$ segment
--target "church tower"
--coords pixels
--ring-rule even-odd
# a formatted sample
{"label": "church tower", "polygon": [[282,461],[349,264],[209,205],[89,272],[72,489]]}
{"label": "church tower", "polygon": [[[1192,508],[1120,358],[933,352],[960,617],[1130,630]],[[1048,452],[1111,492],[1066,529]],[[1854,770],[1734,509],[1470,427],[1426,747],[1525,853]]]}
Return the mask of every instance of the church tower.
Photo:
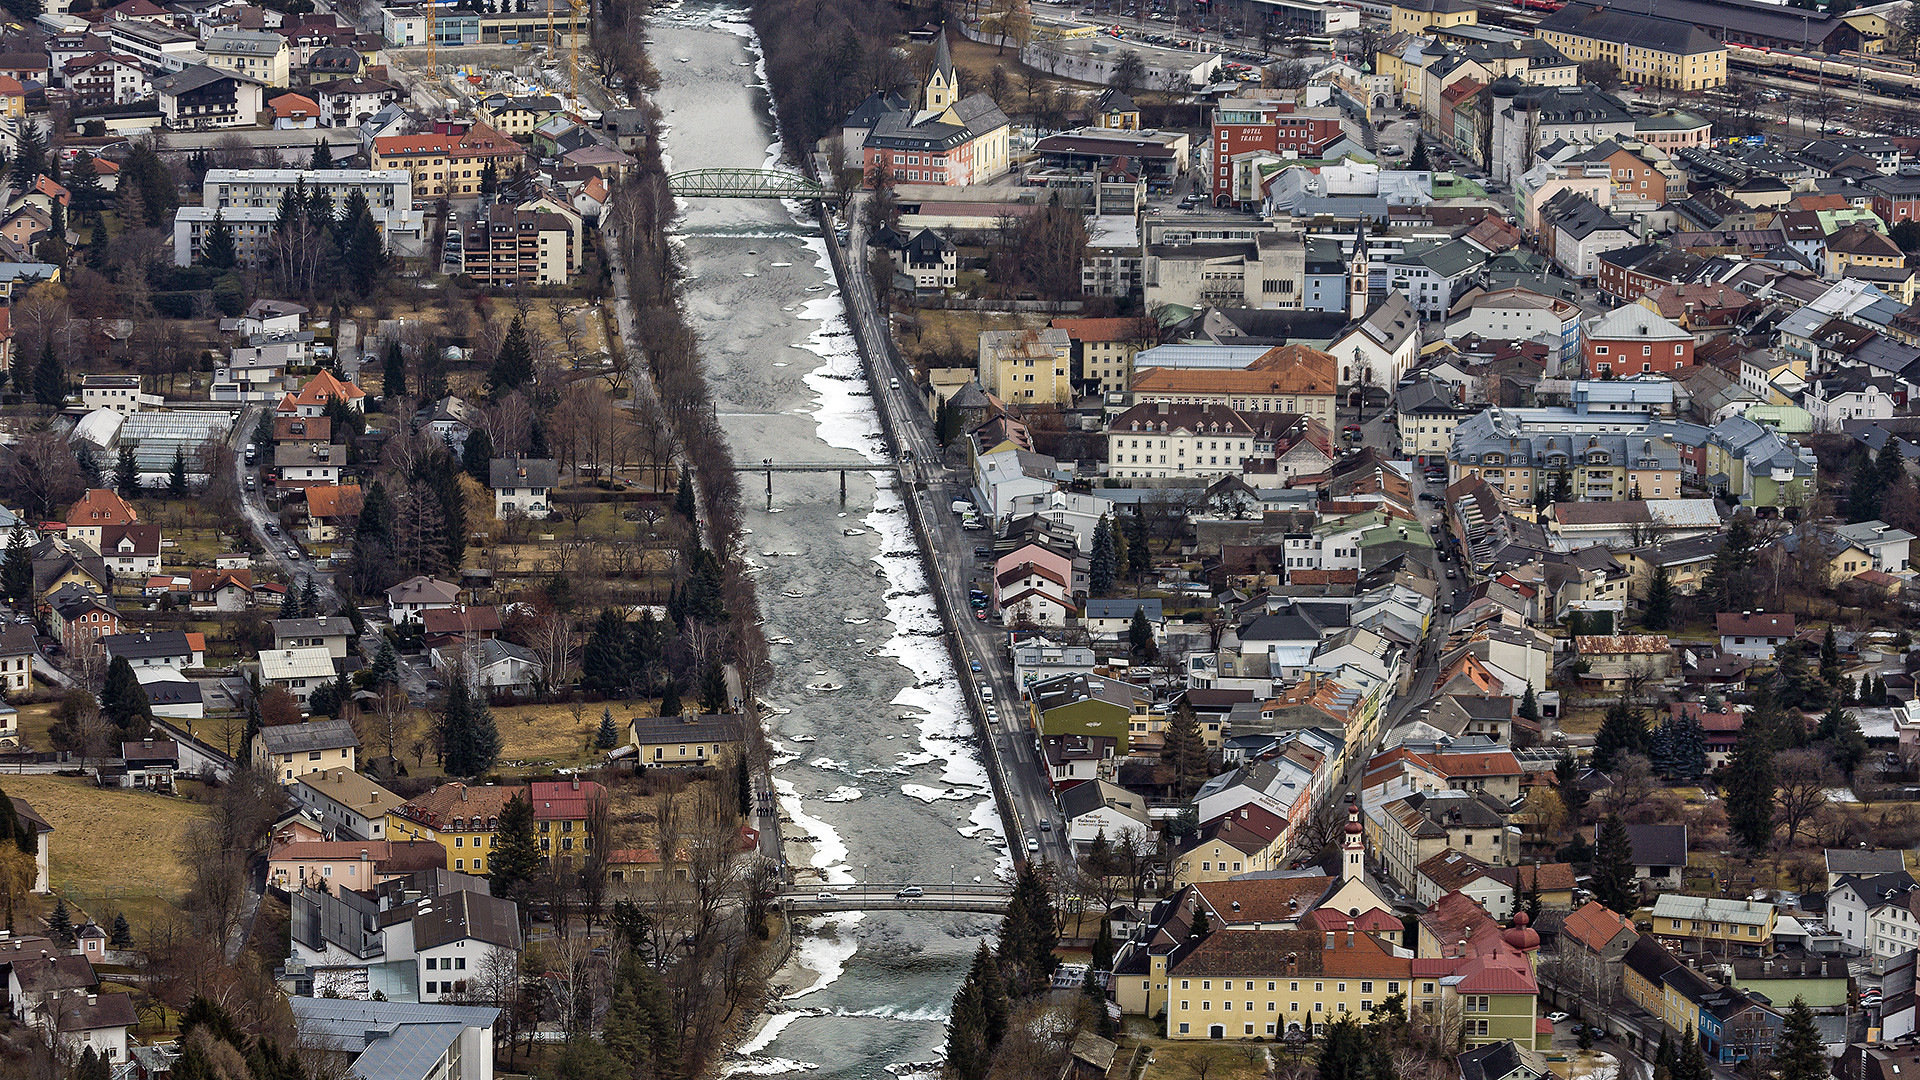
{"label": "church tower", "polygon": [[1348,267],[1349,286],[1348,313],[1350,320],[1358,321],[1366,315],[1369,306],[1368,259],[1364,218],[1357,226],[1353,255]]}
{"label": "church tower", "polygon": [[1363,827],[1359,816],[1360,812],[1357,802],[1348,801],[1348,820],[1345,826],[1341,880],[1343,884],[1365,880]]}
{"label": "church tower", "polygon": [[930,112],[941,112],[952,106],[957,101],[957,76],[950,54],[946,33],[942,30],[937,40],[934,64],[923,92],[923,108]]}

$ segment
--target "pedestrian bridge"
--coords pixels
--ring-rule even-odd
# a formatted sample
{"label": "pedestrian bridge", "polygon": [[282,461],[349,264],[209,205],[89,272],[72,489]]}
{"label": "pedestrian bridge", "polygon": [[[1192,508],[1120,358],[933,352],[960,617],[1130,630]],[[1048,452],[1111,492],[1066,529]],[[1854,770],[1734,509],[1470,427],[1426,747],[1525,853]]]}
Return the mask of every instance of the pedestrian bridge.
{"label": "pedestrian bridge", "polygon": [[905,467],[899,463],[844,462],[812,461],[763,461],[757,462],[735,462],[733,467],[738,472],[829,472],[852,471],[857,472],[898,471]]}
{"label": "pedestrian bridge", "polygon": [[680,197],[697,198],[775,199],[828,199],[832,194],[825,187],[804,175],[779,170],[728,169],[702,169],[671,174],[668,179],[673,194]]}
{"label": "pedestrian bridge", "polygon": [[[814,914],[847,911],[899,910],[925,910],[1003,914],[1007,909],[1011,895],[1011,889],[1000,885],[907,885],[906,884],[837,885],[787,889],[779,897],[784,908],[795,914]],[[913,890],[918,890],[919,895],[906,895]]]}

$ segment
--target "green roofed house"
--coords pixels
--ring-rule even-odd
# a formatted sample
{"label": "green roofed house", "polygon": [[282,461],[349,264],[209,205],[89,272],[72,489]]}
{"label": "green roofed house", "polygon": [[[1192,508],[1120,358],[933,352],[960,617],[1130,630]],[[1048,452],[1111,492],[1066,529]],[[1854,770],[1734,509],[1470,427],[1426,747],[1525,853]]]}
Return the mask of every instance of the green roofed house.
{"label": "green roofed house", "polygon": [[1116,756],[1128,754],[1130,721],[1136,711],[1145,708],[1144,694],[1127,683],[1090,674],[1070,674],[1036,682],[1028,688],[1030,723],[1041,737],[1076,735],[1091,738],[1112,738]]}

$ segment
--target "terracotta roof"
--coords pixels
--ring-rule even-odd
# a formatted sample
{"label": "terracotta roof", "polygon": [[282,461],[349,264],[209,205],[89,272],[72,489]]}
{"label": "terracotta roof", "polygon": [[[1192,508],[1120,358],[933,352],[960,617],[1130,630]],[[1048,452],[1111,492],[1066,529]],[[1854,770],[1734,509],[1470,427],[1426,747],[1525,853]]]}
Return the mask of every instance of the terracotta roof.
{"label": "terracotta roof", "polygon": [[441,784],[433,790],[402,805],[394,812],[437,831],[447,830],[454,819],[465,819],[470,823],[496,820],[508,802],[526,790],[517,785],[470,786],[457,782]]}
{"label": "terracotta roof", "polygon": [[1340,975],[1403,978],[1411,976],[1411,961],[1393,956],[1370,934],[1297,930],[1263,931],[1217,931],[1170,966],[1170,974],[1188,977],[1239,975],[1270,977],[1298,975]]}
{"label": "terracotta roof", "polygon": [[1255,879],[1196,883],[1193,888],[1220,924],[1279,922],[1295,920],[1311,909],[1336,883],[1336,879],[1321,874],[1300,877]]}
{"label": "terracotta roof", "polygon": [[1067,330],[1071,340],[1086,342],[1118,342],[1146,339],[1142,332],[1142,320],[1135,318],[1055,318],[1050,324],[1052,328]]}
{"label": "terracotta roof", "polygon": [[430,609],[421,613],[422,630],[428,634],[457,634],[469,632],[500,631],[502,624],[497,607],[488,605],[459,608],[446,608]]}
{"label": "terracotta roof", "polygon": [[354,383],[340,380],[327,370],[321,370],[303,386],[299,394],[291,400],[297,406],[322,406],[331,398],[337,397],[347,402],[362,398],[364,394]]}
{"label": "terracotta roof", "polygon": [[530,784],[530,796],[536,820],[585,820],[588,816],[594,797],[605,797],[605,788],[596,781],[575,781],[570,782],[550,781],[537,781]]}
{"label": "terracotta roof", "polygon": [[363,492],[358,484],[320,485],[307,488],[306,493],[309,516],[322,518],[343,517],[358,517],[363,501]]}
{"label": "terracotta roof", "polygon": [[1400,917],[1375,906],[1356,917],[1330,908],[1318,908],[1311,912],[1306,921],[1314,928],[1322,931],[1354,929],[1366,933],[1386,933],[1398,937],[1404,934],[1404,925]]}
{"label": "terracotta roof", "polygon": [[130,524],[138,521],[138,513],[124,500],[112,491],[104,489],[90,489],[68,512],[66,523],[70,526],[82,524]]}
{"label": "terracotta roof", "polygon": [[1298,343],[1272,348],[1245,369],[1152,368],[1136,375],[1132,389],[1138,400],[1143,395],[1189,393],[1331,395],[1336,392],[1337,363],[1330,354]]}
{"label": "terracotta roof", "polygon": [[1561,933],[1595,951],[1612,939],[1622,930],[1633,931],[1632,923],[1597,901],[1590,901],[1568,915],[1562,924]]}
{"label": "terracotta roof", "polygon": [[1490,876],[1487,865],[1474,858],[1450,847],[1419,863],[1415,869],[1446,893],[1463,888],[1479,878]]}
{"label": "terracotta roof", "polygon": [[1492,867],[1488,872],[1490,876],[1519,890],[1531,887],[1542,893],[1572,890],[1576,884],[1576,877],[1570,863],[1539,863],[1518,867],[1514,866]]}

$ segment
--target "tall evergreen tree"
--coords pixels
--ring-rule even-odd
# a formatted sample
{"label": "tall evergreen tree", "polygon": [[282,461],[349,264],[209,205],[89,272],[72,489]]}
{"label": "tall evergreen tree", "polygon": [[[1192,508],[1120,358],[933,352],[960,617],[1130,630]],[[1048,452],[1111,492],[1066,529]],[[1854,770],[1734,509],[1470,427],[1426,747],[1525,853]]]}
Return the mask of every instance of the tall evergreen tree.
{"label": "tall evergreen tree", "polygon": [[677,679],[669,675],[664,681],[657,715],[664,716],[677,716],[682,714],[684,707],[681,701]]}
{"label": "tall evergreen tree", "polygon": [[1137,507],[1127,516],[1126,531],[1126,548],[1128,559],[1127,569],[1130,575],[1137,577],[1151,568],[1151,553],[1148,542],[1148,533],[1145,518]]}
{"label": "tall evergreen tree", "polygon": [[1577,820],[1591,795],[1579,782],[1580,770],[1571,753],[1563,751],[1555,766],[1555,788],[1569,814]]}
{"label": "tall evergreen tree", "polygon": [[483,428],[475,427],[470,431],[462,450],[461,462],[463,470],[484,486],[490,484],[490,464],[495,455],[491,438]]}
{"label": "tall evergreen tree", "polygon": [[1631,916],[1638,905],[1632,847],[1624,824],[1617,814],[1609,814],[1596,832],[1596,848],[1593,866],[1594,898],[1619,915]]}
{"label": "tall evergreen tree", "polygon": [[13,186],[22,191],[30,190],[38,178],[47,172],[48,142],[46,133],[35,123],[29,120],[19,125],[16,147],[9,173]]}
{"label": "tall evergreen tree", "polygon": [[1830,1075],[1829,1063],[1824,1051],[1824,1041],[1819,1032],[1812,1011],[1802,997],[1796,995],[1788,1009],[1784,1023],[1777,1034],[1772,1053],[1773,1074],[1776,1080],[1826,1080]]}
{"label": "tall evergreen tree", "polygon": [[1730,830],[1734,837],[1750,850],[1762,851],[1770,847],[1773,831],[1773,804],[1776,786],[1774,733],[1771,728],[1755,722],[1758,709],[1750,712],[1729,762],[1724,794]]}
{"label": "tall evergreen tree", "polygon": [[32,567],[31,548],[26,539],[26,529],[16,528],[11,531],[6,547],[4,561],[0,561],[0,589],[10,604],[19,605],[32,591]]}
{"label": "tall evergreen tree", "polygon": [[109,240],[103,216],[96,215],[92,223],[85,253],[86,262],[89,268],[98,271],[104,270],[107,264],[107,251]]}
{"label": "tall evergreen tree", "polygon": [[[352,210],[352,216],[345,222],[348,232],[347,241],[342,247],[348,279],[357,294],[363,297],[368,295],[384,281],[390,267],[390,261],[383,238],[361,193],[356,191],[355,196],[361,196],[359,205]],[[528,382],[532,378],[529,367]]]}
{"label": "tall evergreen tree", "polygon": [[440,721],[444,763],[448,776],[477,777],[493,769],[499,753],[500,739],[492,716],[484,701],[475,699],[462,672],[456,671],[450,680],[446,705]]}
{"label": "tall evergreen tree", "polygon": [[534,377],[533,359],[523,320],[517,314],[510,325],[488,376],[489,391],[497,399],[504,397],[513,390],[532,382]]}
{"label": "tall evergreen tree", "polygon": [[1710,561],[1702,591],[1718,611],[1736,611],[1750,608],[1755,586],[1751,574],[1755,541],[1751,527],[1745,518],[1736,516],[1727,529],[1722,543]]}
{"label": "tall evergreen tree", "polygon": [[66,397],[66,378],[63,366],[54,351],[50,334],[43,344],[42,353],[34,371],[33,392],[36,403],[50,409],[58,409],[64,405]]}
{"label": "tall evergreen tree", "polygon": [[116,491],[124,497],[132,498],[138,495],[140,486],[137,462],[132,446],[123,443],[118,450],[113,477]]}
{"label": "tall evergreen tree", "polygon": [[390,400],[403,396],[406,392],[406,366],[404,350],[397,336],[388,341],[383,357],[382,376],[382,395]]}
{"label": "tall evergreen tree", "polygon": [[586,690],[604,695],[624,694],[632,684],[628,661],[627,625],[617,611],[604,608],[598,616],[581,653],[581,685]]}
{"label": "tall evergreen tree", "polygon": [[613,719],[610,706],[603,708],[603,714],[595,736],[595,748],[601,750],[611,750],[616,746],[618,739],[618,730]]}
{"label": "tall evergreen tree", "polygon": [[146,694],[126,657],[117,655],[109,665],[99,697],[101,715],[112,722],[123,735],[136,739],[145,737],[150,729],[153,714]]}
{"label": "tall evergreen tree", "polygon": [[333,160],[330,146],[326,139],[322,138],[316,142],[308,164],[309,170],[314,171],[325,170],[333,168]]}
{"label": "tall evergreen tree", "polygon": [[1825,632],[1820,649],[1819,676],[1829,687],[1838,687],[1843,674],[1834,629],[1830,623]]}
{"label": "tall evergreen tree", "polygon": [[1209,770],[1209,751],[1193,710],[1183,702],[1175,707],[1163,736],[1161,758],[1173,768],[1176,791],[1181,798],[1187,797],[1206,780]]}
{"label": "tall evergreen tree", "polygon": [[709,659],[703,669],[701,683],[702,711],[708,715],[720,715],[730,711],[728,705],[729,697],[724,663],[716,656]]}
{"label": "tall evergreen tree", "polygon": [[1019,871],[1005,918],[1001,925],[995,956],[1013,994],[1021,997],[1045,993],[1051,985],[1051,976],[1059,961],[1055,953],[1059,939],[1059,929],[1051,892],[1034,861],[1028,861]]}
{"label": "tall evergreen tree", "polygon": [[[369,683],[376,688],[397,683],[399,679],[398,658],[391,640],[382,636],[374,661],[369,670]],[[350,604],[349,610],[354,610]]]}
{"label": "tall evergreen tree", "polygon": [[1649,748],[1645,716],[1636,708],[1623,700],[1610,706],[1606,711],[1596,737],[1592,757],[1593,767],[1602,772],[1611,772],[1621,756],[1627,754],[1645,754]]}
{"label": "tall evergreen tree", "polygon": [[1129,629],[1129,645],[1133,655],[1152,660],[1157,654],[1153,630],[1143,607],[1136,607]]}
{"label": "tall evergreen tree", "polygon": [[167,490],[170,498],[182,498],[188,494],[188,483],[184,448],[177,448],[169,472]]}
{"label": "tall evergreen tree", "polygon": [[1089,585],[1091,596],[1103,599],[1111,594],[1116,577],[1112,529],[1109,517],[1103,514],[1095,526],[1089,558]]}
{"label": "tall evergreen tree", "polygon": [[1642,625],[1649,631],[1662,632],[1672,627],[1674,619],[1674,596],[1670,575],[1665,565],[1656,567],[1649,581],[1647,594],[1642,615]]}
{"label": "tall evergreen tree", "polygon": [[694,521],[697,515],[697,502],[690,474],[684,467],[680,470],[673,511],[684,520],[690,523]]}
{"label": "tall evergreen tree", "polygon": [[73,944],[75,928],[62,896],[56,898],[56,907],[46,919],[49,931],[55,940],[68,945]]}
{"label": "tall evergreen tree", "polygon": [[215,270],[228,270],[235,266],[238,258],[232,228],[224,218],[223,210],[217,209],[214,218],[204,234],[200,251],[200,263]]}
{"label": "tall evergreen tree", "polygon": [[128,921],[123,913],[116,913],[111,926],[109,945],[115,949],[132,949],[136,943]]}
{"label": "tall evergreen tree", "polygon": [[512,897],[520,886],[533,881],[541,869],[542,859],[537,846],[533,810],[525,794],[516,794],[502,809],[494,838],[495,846],[489,852],[489,881],[494,895]]}

